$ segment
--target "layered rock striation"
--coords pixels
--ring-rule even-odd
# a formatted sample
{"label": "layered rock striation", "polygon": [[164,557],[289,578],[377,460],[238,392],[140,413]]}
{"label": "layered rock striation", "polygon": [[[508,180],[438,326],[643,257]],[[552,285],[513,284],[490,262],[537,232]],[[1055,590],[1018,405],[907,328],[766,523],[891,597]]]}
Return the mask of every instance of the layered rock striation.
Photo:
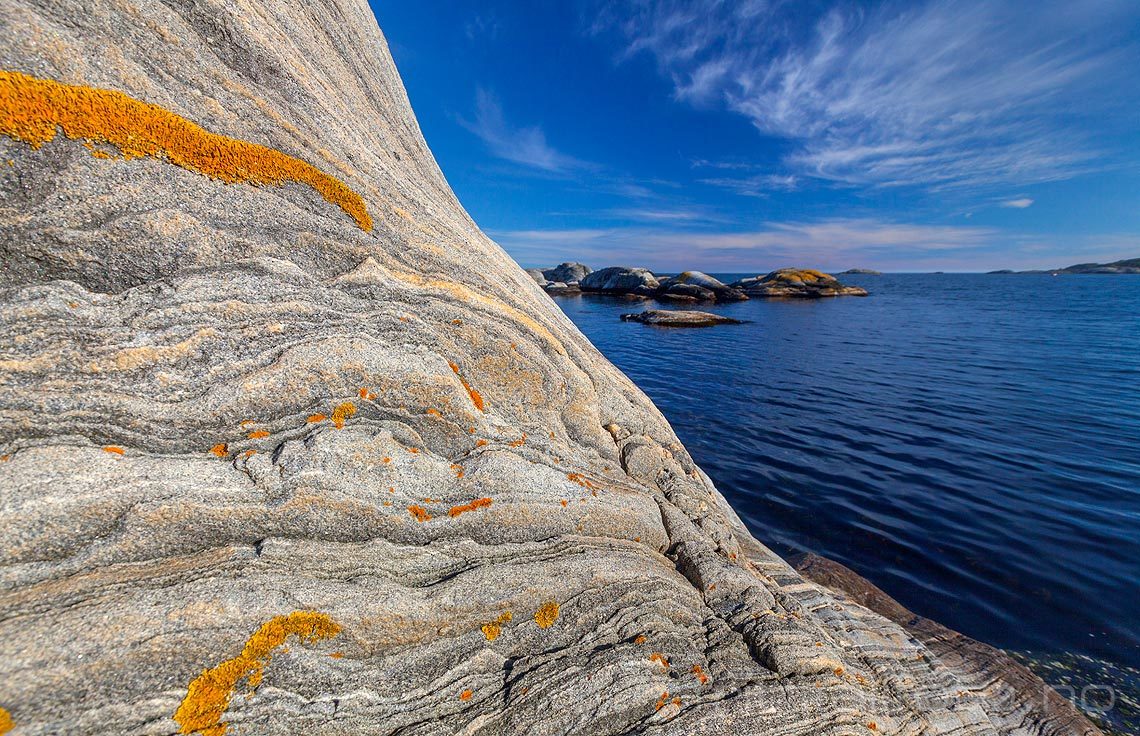
{"label": "layered rock striation", "polygon": [[[477,228],[454,197],[422,138],[382,35],[364,0],[293,2],[9,0],[0,6],[0,69],[42,82],[59,98],[45,107],[6,87],[0,101],[0,503],[5,533],[0,556],[0,727],[16,734],[699,734],[1094,734],[1090,725],[995,706],[970,664],[947,657],[887,618],[805,579],[751,536],[648,399],[594,349],[531,278]],[[95,116],[76,99],[100,99],[117,105]]]}

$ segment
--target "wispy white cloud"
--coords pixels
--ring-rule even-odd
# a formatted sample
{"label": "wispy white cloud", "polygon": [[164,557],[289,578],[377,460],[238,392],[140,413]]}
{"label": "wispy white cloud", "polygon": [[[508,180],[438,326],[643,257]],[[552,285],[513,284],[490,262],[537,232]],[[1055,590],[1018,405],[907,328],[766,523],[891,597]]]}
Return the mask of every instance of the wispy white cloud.
{"label": "wispy white cloud", "polygon": [[765,198],[775,191],[794,191],[800,183],[798,177],[791,175],[762,174],[745,177],[715,177],[698,180],[702,183],[726,189],[742,196]]}
{"label": "wispy white cloud", "polygon": [[1001,206],[1005,208],[1024,209],[1028,208],[1033,205],[1035,200],[1027,197],[1011,199],[1002,202]]}
{"label": "wispy white cloud", "polygon": [[562,173],[593,168],[591,164],[560,152],[547,143],[542,127],[513,127],[506,121],[499,100],[491,93],[481,88],[476,93],[475,121],[460,119],[459,123],[480,138],[494,156],[524,166],[548,172]]}
{"label": "wispy white cloud", "polygon": [[800,175],[863,185],[917,185],[930,188],[984,187],[1058,180],[1114,165],[1095,139],[1102,130],[1125,122],[1140,93],[1132,72],[1140,59],[1137,43],[1126,35],[1137,19],[1132,0],[1046,0],[1036,3],[978,0],[950,3],[932,0],[914,7],[887,2],[865,10],[837,4],[811,16],[803,4],[776,0],[726,4],[720,0],[613,0],[603,7],[595,31],[617,28],[625,40],[623,57],[648,52],[672,81],[676,99],[698,105],[719,105],[745,116],[761,131],[797,142],[785,163]]}

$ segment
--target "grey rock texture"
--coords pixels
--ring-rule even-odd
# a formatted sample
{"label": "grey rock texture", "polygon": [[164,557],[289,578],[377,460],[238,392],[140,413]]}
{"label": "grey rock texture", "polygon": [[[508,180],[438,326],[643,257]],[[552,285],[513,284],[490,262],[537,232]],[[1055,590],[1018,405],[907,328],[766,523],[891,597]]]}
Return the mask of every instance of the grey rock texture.
{"label": "grey rock texture", "polygon": [[7,0],[0,5],[0,68],[125,92],[227,136],[270,146],[338,177],[362,197],[376,225],[368,233],[306,186],[225,184],[156,158],[105,158],[63,135],[39,149],[0,136],[0,353],[0,724],[10,714],[16,736],[59,734],[349,735],[376,734],[1093,734],[1091,726],[1030,719],[1012,726],[968,662],[945,657],[892,621],[806,580],[751,536],[645,395],[598,353],[526,273],[476,227],[457,202],[425,144],[380,31],[365,1]]}
{"label": "grey rock texture", "polygon": [[648,310],[638,313],[621,314],[622,321],[632,321],[650,325],[669,327],[705,327],[723,324],[741,324],[739,320],[712,313],[692,310]]}
{"label": "grey rock texture", "polygon": [[552,282],[575,283],[580,282],[584,277],[593,271],[590,267],[580,263],[574,262],[565,262],[553,268],[543,270],[542,273],[547,280]]}
{"label": "grey rock texture", "polygon": [[744,292],[739,289],[727,286],[715,278],[699,271],[686,271],[676,276],[661,280],[658,298],[692,297],[704,301],[718,301],[722,302],[743,301],[749,298]]}
{"label": "grey rock texture", "polygon": [[751,277],[735,282],[732,286],[743,290],[748,296],[756,298],[805,298],[809,299],[839,296],[868,296],[867,290],[861,287],[849,286],[840,283],[834,276],[812,269],[787,268],[771,272],[764,276]]}
{"label": "grey rock texture", "polygon": [[526,269],[526,273],[540,286],[544,286],[549,283],[545,277],[543,271],[536,269]]}
{"label": "grey rock texture", "polygon": [[578,284],[583,291],[617,294],[628,294],[651,297],[658,291],[660,284],[652,273],[646,269],[615,266],[594,271],[584,277]]}

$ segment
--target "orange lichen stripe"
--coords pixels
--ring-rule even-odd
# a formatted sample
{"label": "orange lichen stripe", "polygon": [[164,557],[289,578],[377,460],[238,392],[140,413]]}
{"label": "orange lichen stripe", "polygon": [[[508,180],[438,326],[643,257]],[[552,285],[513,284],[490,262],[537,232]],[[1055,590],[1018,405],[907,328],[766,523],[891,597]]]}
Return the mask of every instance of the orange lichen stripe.
{"label": "orange lichen stripe", "polygon": [[470,700],[473,695],[473,691],[470,689],[464,689],[458,698],[462,701]]}
{"label": "orange lichen stripe", "polygon": [[248,433],[248,439],[259,439],[271,436],[269,432],[264,430],[259,430]]}
{"label": "orange lichen stripe", "polygon": [[180,726],[179,733],[207,736],[221,736],[226,732],[227,724],[220,722],[239,682],[245,677],[251,690],[259,684],[273,651],[284,644],[289,636],[297,636],[305,643],[312,643],[333,637],[340,633],[340,627],[326,614],[309,611],[299,611],[275,617],[260,627],[247,641],[240,655],[203,672],[189,684],[188,691],[173,718]]}
{"label": "orange lichen stripe", "polygon": [[347,418],[351,417],[357,413],[357,407],[351,402],[345,402],[338,405],[334,410],[331,416],[331,419],[337,429],[343,428]]}
{"label": "orange lichen stripe", "polygon": [[58,128],[69,138],[109,144],[116,147],[126,160],[150,156],[224,182],[262,185],[294,182],[310,186],[328,202],[337,206],[353,218],[363,231],[372,231],[373,223],[360,196],[338,179],[301,160],[274,149],[212,133],[190,121],[158,106],[140,101],[120,92],[39,79],[15,71],[0,71],[0,133],[37,148],[54,139]]}
{"label": "orange lichen stripe", "polygon": [[122,447],[116,446],[106,446],[102,448],[105,452],[120,455],[124,455],[125,451]]}
{"label": "orange lichen stripe", "polygon": [[448,512],[449,517],[457,517],[463,513],[489,507],[492,505],[492,499],[486,497],[473,500],[466,504],[458,505],[451,507]]}
{"label": "orange lichen stripe", "polygon": [[466,389],[473,403],[479,411],[484,412],[485,408],[484,401],[480,393],[474,389],[460,373],[458,365],[449,361],[449,366],[459,379],[464,388]]}
{"label": "orange lichen stripe", "polygon": [[432,518],[429,512],[419,505],[411,505],[407,507],[408,512],[420,523],[428,521]]}
{"label": "orange lichen stripe", "polygon": [[548,601],[542,605],[534,615],[534,620],[539,627],[545,629],[551,627],[555,622],[559,616],[560,611],[559,604],[555,601]]}
{"label": "orange lichen stripe", "polygon": [[211,448],[211,453],[218,457],[225,458],[228,453],[228,445],[225,443],[218,443]]}
{"label": "orange lichen stripe", "polygon": [[308,416],[306,421],[309,423],[318,423],[323,421],[329,418],[324,414],[318,414],[320,413]]}
{"label": "orange lichen stripe", "polygon": [[16,726],[8,711],[4,708],[0,708],[0,736],[9,732]]}

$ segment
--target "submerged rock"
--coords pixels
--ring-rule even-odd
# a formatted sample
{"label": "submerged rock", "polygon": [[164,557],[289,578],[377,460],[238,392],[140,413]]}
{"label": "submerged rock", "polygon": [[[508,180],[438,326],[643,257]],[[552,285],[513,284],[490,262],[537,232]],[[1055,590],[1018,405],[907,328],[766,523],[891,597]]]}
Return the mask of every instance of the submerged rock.
{"label": "submerged rock", "polygon": [[691,310],[647,310],[640,313],[629,313],[620,315],[623,321],[633,321],[651,325],[671,327],[704,327],[725,324],[741,324],[741,321],[713,313]]}
{"label": "submerged rock", "polygon": [[364,0],[82,3],[72,0],[5,0],[0,56],[11,71],[0,76],[0,232],[0,501],[5,526],[0,558],[0,726],[21,734],[205,734],[233,736],[416,734],[730,734],[795,736],[876,732],[936,735],[1095,733],[1033,714],[1014,722],[970,663],[914,638],[901,626],[802,577],[751,535],[643,392],[606,360],[462,209],[427,148],[372,10]]}
{"label": "submerged rock", "polygon": [[768,298],[816,298],[849,295],[854,296],[867,296],[867,290],[861,287],[843,285],[835,277],[816,270],[787,268],[771,272],[764,276],[748,278],[735,282],[732,286],[742,289],[749,297]]}

